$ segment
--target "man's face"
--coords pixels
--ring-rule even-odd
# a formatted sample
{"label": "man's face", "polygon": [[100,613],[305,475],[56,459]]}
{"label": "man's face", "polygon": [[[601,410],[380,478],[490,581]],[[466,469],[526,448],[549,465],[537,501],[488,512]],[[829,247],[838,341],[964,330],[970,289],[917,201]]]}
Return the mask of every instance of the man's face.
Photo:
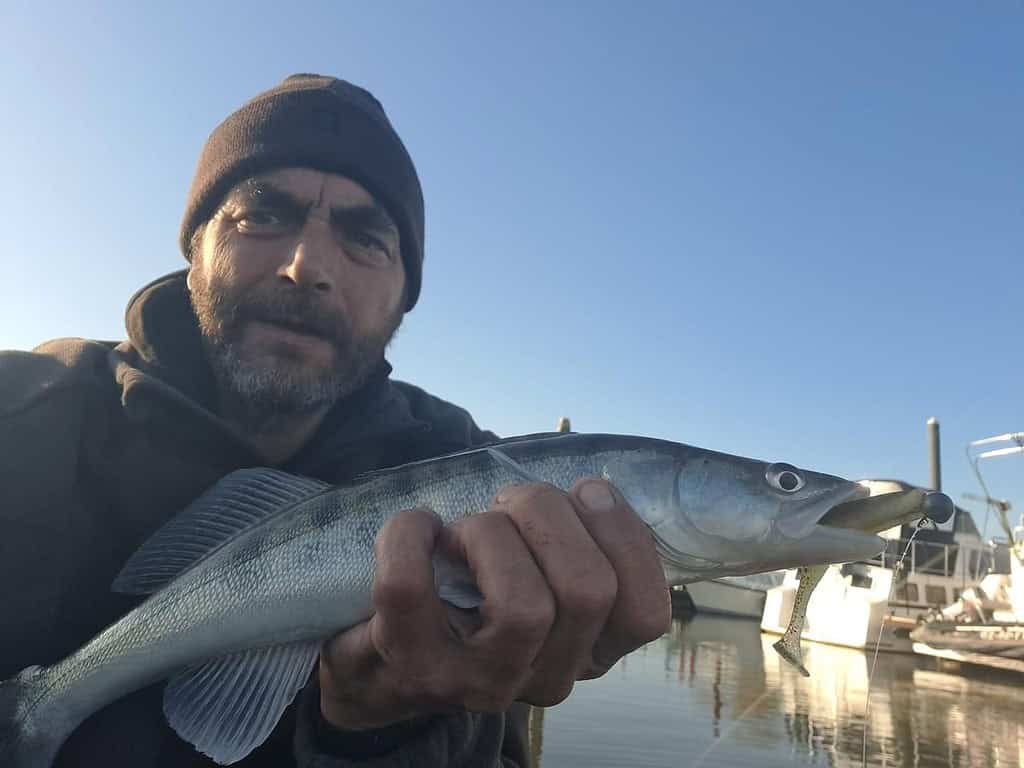
{"label": "man's face", "polygon": [[404,308],[404,274],[397,226],[364,187],[346,177],[307,169],[290,168],[271,172],[235,186],[205,227],[194,251],[188,281],[194,307],[214,371],[223,389],[257,414],[272,415],[315,412],[358,388],[381,360],[384,350],[400,323]]}

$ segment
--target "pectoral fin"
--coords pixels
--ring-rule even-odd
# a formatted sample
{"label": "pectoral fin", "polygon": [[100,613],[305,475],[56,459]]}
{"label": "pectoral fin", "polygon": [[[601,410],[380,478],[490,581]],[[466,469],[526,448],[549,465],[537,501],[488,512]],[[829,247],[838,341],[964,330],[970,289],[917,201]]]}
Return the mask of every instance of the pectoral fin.
{"label": "pectoral fin", "polygon": [[478,588],[471,570],[464,564],[456,563],[445,557],[435,554],[433,559],[434,579],[438,595],[442,600],[462,609],[470,610],[478,608],[483,601],[483,597]]}

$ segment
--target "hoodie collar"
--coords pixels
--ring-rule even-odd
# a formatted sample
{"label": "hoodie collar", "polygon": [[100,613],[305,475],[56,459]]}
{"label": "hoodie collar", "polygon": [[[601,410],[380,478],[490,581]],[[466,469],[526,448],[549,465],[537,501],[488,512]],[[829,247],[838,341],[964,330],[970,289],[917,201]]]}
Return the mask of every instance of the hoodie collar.
{"label": "hoodie collar", "polygon": [[200,334],[186,286],[186,271],[181,270],[157,279],[138,290],[129,301],[125,313],[125,324],[130,344],[137,354],[140,367],[147,373],[176,389],[197,404],[211,412],[216,411],[216,389],[213,375],[204,355]]}
{"label": "hoodie collar", "polygon": [[[121,356],[118,373],[126,408],[146,404],[135,410],[149,417],[160,417],[179,432],[195,429],[198,420],[229,435],[255,459],[251,446],[226,422],[217,416],[215,379],[204,354],[200,333],[186,286],[186,271],[181,270],[152,281],[134,294],[126,307],[125,322],[129,341],[117,349]],[[413,417],[406,401],[390,383],[391,366],[383,359],[381,364],[362,388],[334,406],[312,438],[286,465],[294,471],[308,471],[328,464],[350,450],[355,442],[381,436],[424,429],[425,425]],[[182,409],[191,412],[191,418],[182,419]],[[150,406],[155,396],[162,407]]]}

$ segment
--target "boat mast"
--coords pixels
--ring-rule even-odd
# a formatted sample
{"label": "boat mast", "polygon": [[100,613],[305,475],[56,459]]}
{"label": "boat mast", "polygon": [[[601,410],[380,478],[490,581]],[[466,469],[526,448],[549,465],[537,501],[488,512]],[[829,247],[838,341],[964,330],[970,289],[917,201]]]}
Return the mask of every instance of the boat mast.
{"label": "boat mast", "polygon": [[[980,471],[979,464],[981,460],[1020,453],[1024,453],[1024,432],[1012,432],[993,436],[970,442],[966,449],[967,457],[984,492],[984,497],[966,496],[983,500],[997,512],[1001,526],[1006,534],[1011,548],[1018,558],[1022,558],[1021,543],[1017,541],[1008,514],[1011,506],[1009,501],[993,498],[990,493]],[[977,450],[982,446],[997,446],[1001,443],[1003,447],[994,447]]]}

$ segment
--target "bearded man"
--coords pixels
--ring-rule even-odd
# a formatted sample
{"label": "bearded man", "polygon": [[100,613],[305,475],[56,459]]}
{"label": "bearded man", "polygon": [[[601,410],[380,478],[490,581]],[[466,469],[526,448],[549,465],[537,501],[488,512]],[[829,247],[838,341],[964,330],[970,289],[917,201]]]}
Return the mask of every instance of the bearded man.
{"label": "bearded man", "polygon": [[[71,652],[138,602],[109,589],[124,562],[156,529],[225,475],[243,467],[270,466],[337,484],[367,471],[496,441],[459,408],[391,377],[384,350],[420,294],[424,227],[423,198],[414,165],[379,103],[370,93],[343,80],[297,74],[246,103],[212,132],[199,159],[179,238],[189,269],[156,280],[133,296],[126,312],[127,340],[119,343],[66,338],[0,357],[0,680],[32,664],[50,664]],[[317,671],[266,742],[237,764],[245,766],[526,766],[525,705],[549,706],[566,698],[577,680],[601,675],[623,655],[664,632],[669,611],[664,580],[648,531],[613,488],[597,477],[566,491],[535,483],[503,488],[490,508],[447,530],[446,536],[471,564],[485,600],[474,623],[438,599],[430,567],[441,524],[429,510],[411,510],[392,519],[378,535],[373,617],[324,643]],[[57,766],[210,766],[214,764],[175,734],[161,715],[162,683],[125,697],[86,720],[63,746]]]}

